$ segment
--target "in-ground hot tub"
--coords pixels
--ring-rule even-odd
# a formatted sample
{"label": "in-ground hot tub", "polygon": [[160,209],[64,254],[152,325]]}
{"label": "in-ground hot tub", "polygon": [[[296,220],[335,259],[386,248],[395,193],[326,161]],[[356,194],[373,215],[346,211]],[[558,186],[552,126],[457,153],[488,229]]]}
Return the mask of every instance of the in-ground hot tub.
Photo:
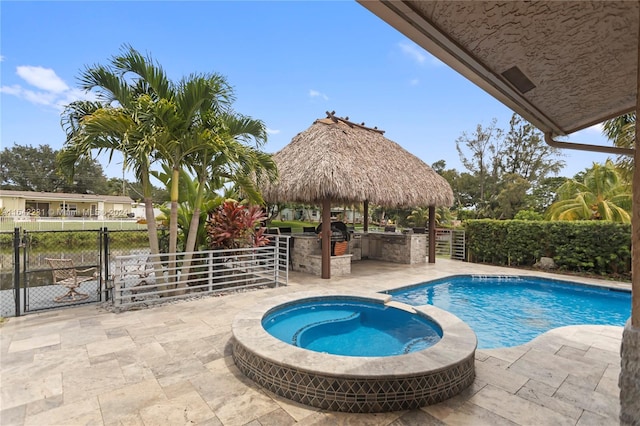
{"label": "in-ground hot tub", "polygon": [[[389,295],[360,293],[305,292],[274,298],[236,316],[233,325],[233,357],[237,366],[245,375],[272,392],[295,401],[327,410],[353,412],[378,412],[403,410],[433,404],[456,395],[474,381],[474,357],[477,341],[475,334],[467,325],[452,314],[432,306],[411,307],[401,303],[390,301]],[[401,355],[375,356],[337,355],[305,349],[279,339],[268,333],[263,326],[263,321],[299,305],[316,302],[324,306],[333,302],[340,305],[344,301],[377,306],[381,317],[402,315],[416,316],[417,321],[432,324],[437,336],[424,339],[410,333],[407,342],[401,344]],[[315,341],[318,334],[333,334],[330,319],[317,321],[293,331],[293,335],[304,341]],[[345,315],[337,319],[337,334],[350,331],[360,313]]]}

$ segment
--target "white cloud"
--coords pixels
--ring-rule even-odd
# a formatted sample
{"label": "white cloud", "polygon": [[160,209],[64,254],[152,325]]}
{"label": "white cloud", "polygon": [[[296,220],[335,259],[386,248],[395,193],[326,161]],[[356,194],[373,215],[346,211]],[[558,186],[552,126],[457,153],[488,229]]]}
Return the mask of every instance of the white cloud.
{"label": "white cloud", "polygon": [[0,92],[12,95],[17,96],[21,93],[22,88],[18,85],[13,85],[11,86],[4,86],[0,87]]}
{"label": "white cloud", "polygon": [[4,61],[5,57],[2,55],[0,55],[0,62]]}
{"label": "white cloud", "polygon": [[266,131],[269,134],[278,134],[282,131],[279,130],[267,128]]}
{"label": "white cloud", "polygon": [[31,85],[50,92],[59,93],[69,90],[69,86],[59,77],[57,75],[53,69],[36,66],[18,66],[16,72],[21,78]]}
{"label": "white cloud", "polygon": [[426,61],[427,57],[420,48],[416,45],[405,42],[398,43],[400,49],[405,55],[410,57],[413,60],[420,64],[422,64]]}
{"label": "white cloud", "polygon": [[417,63],[421,65],[444,65],[441,61],[429,53],[425,51],[417,45],[411,42],[399,42],[398,46],[403,54],[411,59]]}
{"label": "white cloud", "polygon": [[309,92],[309,96],[312,98],[319,97],[325,100],[329,100],[329,97],[326,95],[316,90],[312,89],[310,89]]}
{"label": "white cloud", "polygon": [[587,130],[591,132],[597,132],[598,134],[602,134],[603,130],[604,130],[603,123],[600,123],[589,127],[586,129],[584,130]]}
{"label": "white cloud", "polygon": [[409,80],[409,84],[412,86],[415,86],[419,84],[420,82],[421,81],[417,78],[416,78]]}
{"label": "white cloud", "polygon": [[35,104],[51,107],[61,111],[65,105],[77,100],[96,100],[95,94],[85,92],[79,89],[71,88],[57,75],[53,69],[36,66],[18,66],[15,73],[29,85],[40,90],[35,90],[16,84],[9,86],[4,86],[0,87],[0,92],[6,94],[18,97]]}

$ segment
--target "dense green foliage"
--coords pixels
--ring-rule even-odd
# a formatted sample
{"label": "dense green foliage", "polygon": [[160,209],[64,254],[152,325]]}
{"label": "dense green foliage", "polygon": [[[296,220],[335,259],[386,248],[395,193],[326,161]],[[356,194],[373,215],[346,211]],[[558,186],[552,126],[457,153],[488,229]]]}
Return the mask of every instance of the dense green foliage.
{"label": "dense green foliage", "polygon": [[38,147],[14,145],[12,148],[6,147],[0,152],[0,188],[8,190],[25,191],[106,194],[107,181],[101,165],[94,158],[86,158],[78,159],[75,164],[77,171],[72,181],[64,178],[56,157],[60,151],[54,150],[48,145],[42,145]]}
{"label": "dense green foliage", "polygon": [[604,275],[615,274],[630,275],[631,245],[631,228],[629,224],[622,224],[605,221],[528,221],[512,220],[504,221],[484,219],[482,220],[469,220],[465,224],[469,260],[508,266],[532,266],[541,257],[551,257],[561,270],[592,273]]}

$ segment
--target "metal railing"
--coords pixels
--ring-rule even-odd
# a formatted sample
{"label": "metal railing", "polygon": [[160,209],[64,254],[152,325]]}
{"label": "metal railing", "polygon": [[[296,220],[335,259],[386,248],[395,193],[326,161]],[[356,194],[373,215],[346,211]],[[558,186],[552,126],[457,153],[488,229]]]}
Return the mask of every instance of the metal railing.
{"label": "metal railing", "polygon": [[264,247],[201,251],[189,253],[191,260],[185,258],[186,253],[180,253],[175,261],[171,261],[166,254],[154,255],[135,255],[117,256],[113,258],[114,266],[107,287],[112,292],[113,305],[119,309],[127,309],[131,307],[213,294],[240,291],[254,288],[277,287],[288,283],[289,236],[273,236],[273,244]]}
{"label": "metal railing", "polygon": [[464,229],[448,229],[436,228],[436,256],[445,257],[457,260],[466,260],[466,254],[465,233]]}

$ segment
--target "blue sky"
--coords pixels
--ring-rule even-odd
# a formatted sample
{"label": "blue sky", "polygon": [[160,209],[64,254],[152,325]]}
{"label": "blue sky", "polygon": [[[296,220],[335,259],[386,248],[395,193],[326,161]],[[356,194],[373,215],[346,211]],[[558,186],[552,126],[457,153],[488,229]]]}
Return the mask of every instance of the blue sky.
{"label": "blue sky", "polygon": [[[98,63],[104,64],[126,44],[153,56],[175,81],[191,73],[215,72],[224,75],[235,89],[236,111],[264,121],[270,132],[265,151],[276,152],[328,111],[335,110],[336,115],[385,130],[385,135],[429,164],[444,158],[448,167],[463,171],[454,142],[463,132],[472,133],[478,124],[489,125],[494,117],[499,127],[507,130],[512,111],[443,64],[354,1],[289,1],[285,2],[205,1],[185,2],[1,1],[0,6],[0,79],[0,147],[47,144],[59,150],[64,142],[64,133],[59,125],[62,105],[87,95],[78,90],[76,80],[83,67]],[[560,175],[571,176],[596,162],[603,162],[608,155],[565,150],[563,159],[568,163]],[[609,144],[596,126],[571,136],[568,140],[585,143]],[[108,177],[120,177],[122,173],[118,158],[107,165],[107,158],[99,158]]]}

